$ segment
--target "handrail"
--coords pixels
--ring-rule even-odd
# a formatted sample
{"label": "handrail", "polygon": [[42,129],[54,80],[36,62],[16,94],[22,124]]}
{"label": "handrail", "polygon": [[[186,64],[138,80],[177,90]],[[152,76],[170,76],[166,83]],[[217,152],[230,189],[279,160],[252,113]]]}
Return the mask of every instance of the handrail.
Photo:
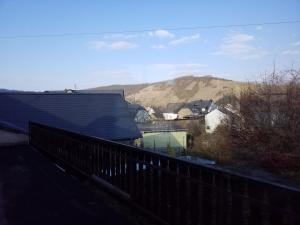
{"label": "handrail", "polygon": [[131,201],[169,224],[256,224],[299,224],[300,219],[298,211],[300,207],[300,192],[297,188],[293,188],[280,184],[262,181],[262,179],[243,175],[208,165],[201,165],[185,160],[167,156],[158,152],[146,151],[139,148],[102,139],[83,135],[35,123],[29,123],[30,144],[39,150],[49,155],[56,160],[63,162],[90,176],[96,176],[129,195]]}

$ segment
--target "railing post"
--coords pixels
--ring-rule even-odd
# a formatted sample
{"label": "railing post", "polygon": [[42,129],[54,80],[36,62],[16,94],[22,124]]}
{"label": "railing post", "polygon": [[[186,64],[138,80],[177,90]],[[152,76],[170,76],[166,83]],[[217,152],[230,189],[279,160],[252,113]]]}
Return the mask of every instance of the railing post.
{"label": "railing post", "polygon": [[131,199],[134,201],[134,195],[135,197],[134,188],[134,176],[133,172],[134,173],[133,169],[134,169],[132,164],[133,164],[132,160],[133,156],[132,158],[132,152],[128,152],[130,153],[127,156],[127,164],[128,180],[128,191]]}

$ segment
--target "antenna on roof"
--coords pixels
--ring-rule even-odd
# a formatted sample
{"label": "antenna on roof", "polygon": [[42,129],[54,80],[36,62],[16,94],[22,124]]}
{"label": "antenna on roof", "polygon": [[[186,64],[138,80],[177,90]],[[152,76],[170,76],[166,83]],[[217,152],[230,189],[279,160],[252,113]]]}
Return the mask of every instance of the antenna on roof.
{"label": "antenna on roof", "polygon": [[74,90],[77,90],[77,86],[75,82],[74,86]]}

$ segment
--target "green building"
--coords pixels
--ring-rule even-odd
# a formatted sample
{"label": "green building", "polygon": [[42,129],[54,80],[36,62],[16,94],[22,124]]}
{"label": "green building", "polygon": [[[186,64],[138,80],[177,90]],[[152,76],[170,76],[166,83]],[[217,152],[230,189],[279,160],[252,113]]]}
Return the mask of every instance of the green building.
{"label": "green building", "polygon": [[157,122],[142,124],[138,124],[138,128],[141,130],[142,138],[136,140],[136,144],[140,147],[147,149],[165,151],[169,148],[180,151],[187,149],[187,129],[184,129],[175,124],[173,121],[155,121]]}

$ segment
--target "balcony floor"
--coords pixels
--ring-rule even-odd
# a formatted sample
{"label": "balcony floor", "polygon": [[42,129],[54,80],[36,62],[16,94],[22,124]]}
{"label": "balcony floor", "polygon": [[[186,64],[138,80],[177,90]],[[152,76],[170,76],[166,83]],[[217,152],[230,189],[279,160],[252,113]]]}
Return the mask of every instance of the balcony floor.
{"label": "balcony floor", "polygon": [[38,152],[27,145],[21,145],[17,146],[12,146],[0,147],[0,225],[17,225],[21,224],[40,225],[56,225],[60,224],[65,225],[91,225],[95,224],[112,225],[124,225],[130,224],[127,218],[121,215],[103,201],[94,193],[88,190],[80,181],[65,173]]}

